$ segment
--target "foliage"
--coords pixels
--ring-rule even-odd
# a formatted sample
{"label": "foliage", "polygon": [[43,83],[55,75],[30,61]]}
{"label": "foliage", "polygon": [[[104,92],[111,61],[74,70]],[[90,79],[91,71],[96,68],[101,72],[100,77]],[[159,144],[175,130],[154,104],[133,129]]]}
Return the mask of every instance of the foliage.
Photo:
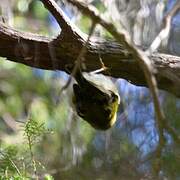
{"label": "foliage", "polygon": [[[22,179],[43,178],[48,180],[55,179],[94,179],[138,179],[151,177],[151,161],[149,157],[154,150],[158,142],[157,132],[155,127],[154,114],[151,98],[147,89],[134,86],[123,80],[119,80],[115,81],[119,89],[121,97],[121,104],[116,125],[107,132],[101,132],[93,130],[90,126],[75,114],[71,106],[71,86],[59,96],[59,91],[66,81],[68,76],[64,73],[60,72],[52,72],[34,69],[18,64],[3,60],[0,63],[1,70],[0,71],[0,179]],[[29,0],[29,6],[22,0],[14,0],[12,6],[14,25],[16,28],[27,31],[36,32],[40,34],[53,35],[58,33],[57,25],[39,1],[35,0]],[[170,135],[166,133],[167,142],[162,155],[162,177],[169,179],[177,179],[180,177],[179,170],[180,168],[179,151],[180,146],[175,143]],[[179,117],[180,107],[180,100],[162,91],[160,96],[164,110],[171,126],[176,128],[176,133],[180,131]],[[78,24],[83,26],[84,31],[88,30],[89,19],[82,16],[79,20]],[[100,9],[102,13],[106,13],[107,6],[101,6],[101,1],[92,1]],[[125,8],[119,12],[125,13]],[[55,104],[58,97],[59,103]],[[136,1],[132,1],[133,6]],[[131,20],[130,24],[132,24],[132,16]]]}

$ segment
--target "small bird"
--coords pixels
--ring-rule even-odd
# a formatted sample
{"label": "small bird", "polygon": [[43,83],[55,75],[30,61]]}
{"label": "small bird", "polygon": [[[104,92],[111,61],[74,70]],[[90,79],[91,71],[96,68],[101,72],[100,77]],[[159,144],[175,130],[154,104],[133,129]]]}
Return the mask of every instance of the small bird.
{"label": "small bird", "polygon": [[117,113],[119,104],[120,104],[120,97],[118,93],[118,91],[115,85],[111,80],[111,79],[101,74],[97,74],[92,72],[90,73],[82,72],[78,69],[74,76],[77,82],[77,83],[73,84],[73,88],[74,94],[73,99],[73,103],[75,106],[78,115],[96,129],[101,130],[106,130],[113,126],[116,120]]}

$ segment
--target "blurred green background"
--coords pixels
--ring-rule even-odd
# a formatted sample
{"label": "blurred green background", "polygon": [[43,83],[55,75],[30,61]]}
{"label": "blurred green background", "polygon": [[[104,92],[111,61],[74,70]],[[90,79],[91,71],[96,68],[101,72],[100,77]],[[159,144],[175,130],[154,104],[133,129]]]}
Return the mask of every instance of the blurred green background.
{"label": "blurred green background", "polygon": [[[38,179],[55,179],[90,180],[94,179],[98,180],[141,179],[153,179],[153,164],[156,159],[153,153],[158,143],[158,134],[156,128],[152,99],[147,88],[137,87],[121,79],[113,79],[118,86],[122,101],[119,111],[116,125],[106,132],[96,131],[85,122],[77,116],[73,110],[71,101],[72,91],[71,85],[59,98],[59,104],[55,103],[61,88],[67,81],[68,75],[63,72],[48,71],[35,69],[0,58],[0,179]],[[8,1],[0,2],[1,14],[3,21],[17,29],[52,37],[56,36],[60,30],[54,19],[43,6],[41,2],[37,0],[14,0]],[[175,143],[170,135],[166,133],[167,142],[161,155],[161,161],[162,169],[160,173],[160,178],[165,178],[175,180],[180,178],[180,145]],[[160,99],[164,110],[171,126],[175,128],[178,134],[180,131],[180,100],[166,92],[160,91]],[[76,20],[79,26],[84,32],[88,31],[89,23],[89,19],[78,14],[77,10],[66,6],[63,2],[59,3],[70,18],[74,21],[74,14],[78,15]],[[99,1],[91,1],[103,13],[106,9],[103,4]],[[103,34],[108,36],[108,32]]]}

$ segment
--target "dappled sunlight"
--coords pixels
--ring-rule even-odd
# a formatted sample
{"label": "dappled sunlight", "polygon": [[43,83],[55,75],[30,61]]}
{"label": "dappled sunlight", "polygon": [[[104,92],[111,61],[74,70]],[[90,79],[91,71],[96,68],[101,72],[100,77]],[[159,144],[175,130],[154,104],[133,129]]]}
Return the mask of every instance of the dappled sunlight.
{"label": "dappled sunlight", "polygon": [[[177,179],[180,177],[179,166],[180,149],[175,132],[179,138],[180,126],[180,99],[165,91],[159,90],[158,98],[165,115],[168,125],[174,130],[170,131],[163,129],[163,134],[166,140],[163,143],[161,137],[150,89],[146,87],[133,85],[131,82],[124,79],[112,78],[113,83],[117,86],[121,101],[117,113],[117,119],[114,125],[106,131],[96,130],[78,115],[72,101],[74,77],[70,82],[69,86],[64,88],[69,79],[69,75],[63,71],[53,70],[55,71],[42,70],[30,67],[17,63],[11,62],[0,57],[0,171],[0,177],[7,178],[21,177],[34,178],[38,177],[41,179],[47,175],[50,179],[85,179],[89,180],[96,179],[102,180],[113,179],[130,179],[134,180],[147,179],[153,179],[155,173],[154,171],[159,168],[157,161],[160,160],[160,166],[159,177],[163,179]],[[154,38],[159,32],[165,5],[155,0],[143,1],[138,0],[130,2],[121,0],[101,1],[90,1],[97,7],[104,17],[117,23],[122,23],[127,29],[132,36],[134,40],[146,46],[150,44]],[[29,0],[30,4],[21,0],[13,0],[12,6],[8,11],[13,17],[14,27],[26,31],[34,32],[50,36],[54,36],[58,34],[60,30],[53,16],[48,13],[39,1]],[[90,19],[81,15],[72,5],[69,9],[66,3],[58,1],[71,20],[79,25],[83,25],[82,30],[86,32],[89,29]],[[180,32],[177,27],[179,23],[179,13],[171,23],[176,27],[171,30],[170,38],[168,45],[163,48],[164,52],[171,51],[171,53],[178,54],[178,46],[180,42],[178,36]],[[110,38],[109,34],[100,28],[96,28],[94,35]],[[136,32],[138,23],[135,15],[143,21],[142,33]],[[157,12],[158,9],[161,12],[155,16],[153,12]],[[168,5],[169,9],[172,1],[168,0]],[[108,71],[111,70],[108,66],[107,75],[112,75]],[[83,57],[83,65],[87,62]],[[89,112],[95,112],[90,110],[94,107],[89,107]],[[101,53],[98,58],[101,59]],[[104,78],[101,83],[98,84],[103,84]],[[142,37],[138,37],[141,33]]]}

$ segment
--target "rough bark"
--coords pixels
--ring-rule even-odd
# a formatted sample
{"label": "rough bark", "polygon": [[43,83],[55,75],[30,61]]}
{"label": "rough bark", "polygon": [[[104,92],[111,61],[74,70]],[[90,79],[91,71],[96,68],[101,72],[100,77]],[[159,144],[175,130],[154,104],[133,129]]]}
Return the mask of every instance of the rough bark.
{"label": "rough bark", "polygon": [[[85,41],[82,37],[85,37],[82,33],[80,37],[76,32],[78,31],[71,32],[67,32],[63,31],[57,38],[53,39],[38,35],[29,33],[20,32],[4,25],[5,24],[0,24],[0,56],[4,57],[11,61],[24,64],[28,66],[33,67],[49,70],[60,70],[65,71],[68,64],[73,64],[77,57]],[[84,59],[87,67],[87,71],[95,70],[101,67],[99,56],[101,57],[105,66],[109,68],[111,76],[117,78],[123,78],[136,85],[143,86],[147,86],[147,84],[143,73],[136,60],[134,60],[132,54],[127,51],[123,46],[113,41],[94,38],[89,42],[87,49],[88,50]],[[180,98],[180,57],[159,53],[155,53],[150,56],[156,70],[155,72],[159,88],[167,91],[173,94]]]}

